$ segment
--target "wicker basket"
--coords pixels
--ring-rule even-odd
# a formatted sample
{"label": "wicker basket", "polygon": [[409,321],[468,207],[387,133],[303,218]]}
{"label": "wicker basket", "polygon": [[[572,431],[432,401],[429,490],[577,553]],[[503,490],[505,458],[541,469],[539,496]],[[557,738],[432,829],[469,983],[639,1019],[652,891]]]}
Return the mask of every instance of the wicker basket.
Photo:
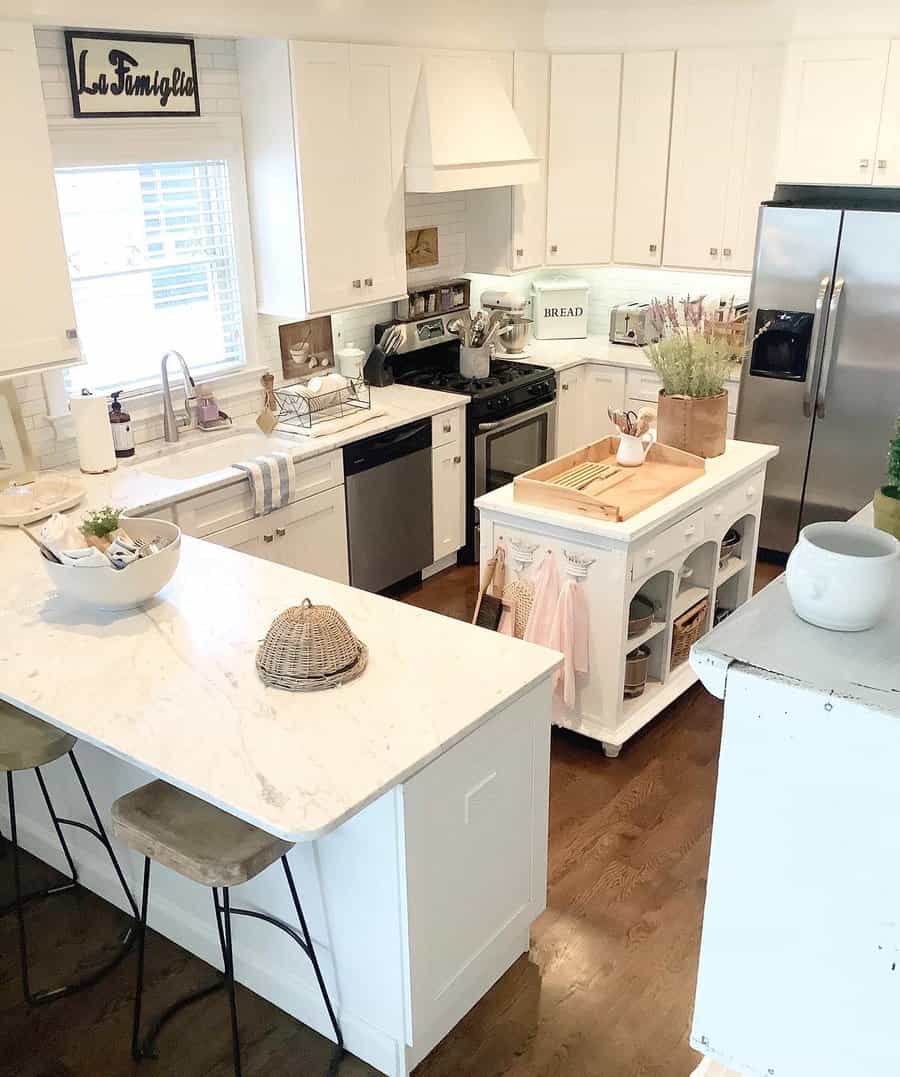
{"label": "wicker basket", "polygon": [[671,659],[671,667],[675,667],[687,660],[692,646],[704,633],[708,617],[709,603],[708,598],[703,598],[674,620]]}
{"label": "wicker basket", "polygon": [[334,687],[354,679],[365,669],[368,658],[367,647],[354,636],[343,617],[332,606],[314,605],[307,597],[300,606],[288,608],[274,620],[257,652],[256,669],[265,684],[293,691],[307,691]]}

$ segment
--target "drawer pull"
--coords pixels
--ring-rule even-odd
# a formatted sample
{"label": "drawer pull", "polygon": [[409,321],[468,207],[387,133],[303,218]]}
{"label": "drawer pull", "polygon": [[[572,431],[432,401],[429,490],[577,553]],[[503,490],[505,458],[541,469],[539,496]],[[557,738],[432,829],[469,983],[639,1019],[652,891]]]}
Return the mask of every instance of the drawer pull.
{"label": "drawer pull", "polygon": [[860,158],[859,165],[860,169],[868,169],[870,165],[870,158]]}
{"label": "drawer pull", "polygon": [[727,257],[729,257],[733,254],[731,248],[726,247],[724,248],[723,249],[723,255]]}
{"label": "drawer pull", "polygon": [[716,247],[710,247],[709,250],[709,254],[712,256],[717,256],[718,254],[718,248]]}
{"label": "drawer pull", "polygon": [[272,543],[274,540],[274,534],[271,533],[263,535],[263,541],[266,543]]}
{"label": "drawer pull", "polygon": [[284,537],[286,534],[286,529],[282,527],[277,527],[275,533],[277,537]]}
{"label": "drawer pull", "polygon": [[444,423],[442,428],[444,433],[450,433],[452,430],[452,425],[449,423]]}
{"label": "drawer pull", "polygon": [[755,487],[751,487],[753,486],[747,488],[745,492],[748,499],[750,499],[755,496],[756,490],[755,492]]}
{"label": "drawer pull", "polygon": [[888,162],[886,159],[878,159],[877,165],[880,170],[884,170],[887,168]]}
{"label": "drawer pull", "polygon": [[656,553],[654,549],[646,550],[645,556],[645,560],[651,561],[656,558]]}
{"label": "drawer pull", "polygon": [[554,254],[558,253],[558,245],[554,244],[550,246],[550,254]]}
{"label": "drawer pull", "polygon": [[712,511],[713,516],[717,518],[722,516],[724,510],[722,505],[716,505]]}
{"label": "drawer pull", "polygon": [[453,457],[453,463],[457,465],[460,464],[462,459],[460,455],[457,455]]}
{"label": "drawer pull", "polygon": [[361,288],[361,279],[354,279],[352,282],[352,286],[355,290]]}
{"label": "drawer pull", "polygon": [[367,287],[372,287],[373,285],[373,278],[369,277],[367,277],[364,282]]}
{"label": "drawer pull", "polygon": [[696,525],[692,524],[685,529],[684,533],[686,537],[688,537],[694,534],[696,530]]}
{"label": "drawer pull", "polygon": [[516,248],[516,257],[521,258],[524,256],[524,249],[520,247],[521,248]]}
{"label": "drawer pull", "polygon": [[657,251],[657,244],[653,243],[652,242],[649,246],[649,253],[656,253]]}

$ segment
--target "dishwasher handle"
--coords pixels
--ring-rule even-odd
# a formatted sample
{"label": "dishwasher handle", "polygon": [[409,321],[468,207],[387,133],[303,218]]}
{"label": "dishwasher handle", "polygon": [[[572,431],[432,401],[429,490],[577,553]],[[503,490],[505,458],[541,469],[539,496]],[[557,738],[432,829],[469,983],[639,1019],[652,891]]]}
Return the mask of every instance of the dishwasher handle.
{"label": "dishwasher handle", "polygon": [[421,450],[432,448],[432,429],[431,418],[425,420],[407,424],[396,429],[366,438],[346,446],[343,451],[345,475],[354,475]]}

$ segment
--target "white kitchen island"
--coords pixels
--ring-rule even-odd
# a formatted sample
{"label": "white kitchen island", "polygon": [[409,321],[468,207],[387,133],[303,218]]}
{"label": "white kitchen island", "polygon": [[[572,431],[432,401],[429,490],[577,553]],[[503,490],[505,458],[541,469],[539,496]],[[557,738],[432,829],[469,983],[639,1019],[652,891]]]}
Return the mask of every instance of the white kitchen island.
{"label": "white kitchen island", "polygon": [[[529,926],[545,906],[551,677],[559,656],[440,616],[197,540],[184,538],[180,565],[172,582],[142,609],[120,614],[93,613],[69,603],[52,590],[36,550],[16,531],[0,533],[4,577],[0,697],[80,738],[76,750],[104,819],[114,799],[157,776],[297,845],[290,859],[348,1050],[388,1075],[406,1075],[529,946]],[[368,670],[354,682],[331,691],[292,694],[262,685],[254,668],[254,652],[275,614],[307,598],[336,607],[370,649]],[[285,957],[280,933],[254,921],[241,922],[235,937],[237,979],[327,1036],[330,1028],[308,963]],[[219,944],[207,891],[159,867],[155,872],[150,925],[220,968]],[[20,840],[24,848],[60,868],[61,856],[32,775],[16,777]],[[85,885],[121,906],[109,865],[91,841],[76,834],[69,839]],[[279,875],[267,872],[239,890],[241,904],[292,922],[290,899]],[[64,768],[53,763],[45,774],[60,813],[79,820],[85,812]],[[133,890],[139,878],[139,857],[118,849]],[[0,821],[9,833],[5,804]]]}
{"label": "white kitchen island", "polygon": [[[752,591],[766,464],[779,450],[775,447],[728,440],[725,454],[707,461],[704,475],[619,524],[516,501],[512,483],[475,501],[480,513],[481,562],[484,566],[499,543],[506,547],[511,568],[528,558],[524,571],[532,576],[548,549],[556,559],[561,581],[565,579],[570,557],[588,564],[583,581],[589,612],[589,673],[577,677],[574,706],[567,706],[558,695],[554,698],[554,722],[601,741],[606,755],[616,756],[624,743],[698,679],[688,661],[671,662],[673,622],[705,598],[709,604],[706,627],[711,627],[716,611],[732,611],[746,601]],[[623,699],[626,655],[642,645],[650,650],[648,682],[641,696]],[[630,602],[639,592],[657,607],[652,625],[638,637],[627,637]],[[720,544],[732,527],[740,534],[740,547],[724,568],[719,567]]]}

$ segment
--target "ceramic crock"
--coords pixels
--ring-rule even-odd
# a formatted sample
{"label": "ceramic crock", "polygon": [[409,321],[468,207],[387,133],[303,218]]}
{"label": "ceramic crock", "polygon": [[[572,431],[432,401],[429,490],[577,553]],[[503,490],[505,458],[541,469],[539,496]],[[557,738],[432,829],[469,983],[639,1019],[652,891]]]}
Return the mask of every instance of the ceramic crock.
{"label": "ceramic crock", "polygon": [[900,557],[900,542],[892,536],[874,528],[839,522],[823,522],[809,525],[802,530],[797,544],[789,557],[786,572],[787,586],[795,612],[804,620],[816,626],[838,631],[860,631],[870,628],[879,621],[891,603],[898,601],[898,561]]}

